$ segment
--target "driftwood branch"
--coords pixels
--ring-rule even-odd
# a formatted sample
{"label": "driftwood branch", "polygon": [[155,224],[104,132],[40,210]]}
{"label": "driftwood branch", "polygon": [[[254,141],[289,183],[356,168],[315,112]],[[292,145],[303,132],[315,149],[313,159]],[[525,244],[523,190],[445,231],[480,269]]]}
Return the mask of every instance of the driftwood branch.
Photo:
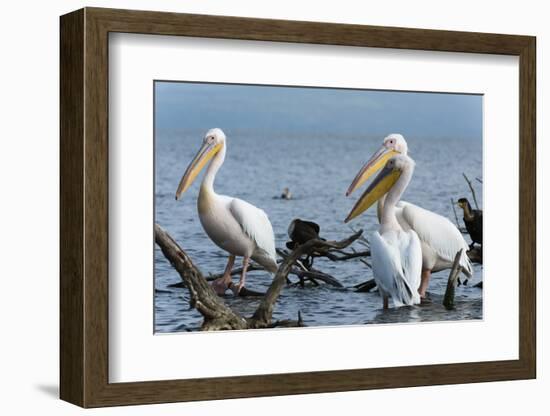
{"label": "driftwood branch", "polygon": [[[312,268],[308,270],[298,259],[295,264],[299,267],[292,267],[289,274],[295,275],[300,279],[298,283],[302,284],[307,280],[317,285],[316,279],[333,286],[338,287],[343,287],[343,285],[334,277],[328,274]],[[260,265],[251,263],[248,268],[248,272],[253,271],[265,271],[265,268]],[[206,279],[208,281],[212,281],[223,276],[223,273],[209,275]],[[230,275],[240,275],[242,272],[242,267],[237,267],[231,271]],[[251,291],[245,288],[243,288],[239,294],[244,290],[251,293],[247,296],[253,296],[264,295],[257,292]],[[281,257],[286,258],[289,254],[281,251],[278,253],[285,253]],[[179,284],[173,285],[177,287],[182,286]]]}
{"label": "driftwood branch", "polygon": [[298,247],[286,257],[279,267],[271,285],[255,313],[250,321],[251,327],[258,328],[265,327],[270,324],[274,306],[277,299],[286,282],[286,279],[295,261],[305,254],[314,250],[320,250],[332,248],[341,249],[345,248],[351,244],[361,236],[362,230],[349,237],[338,242],[332,241],[326,241],[318,239],[313,239]]}
{"label": "driftwood branch", "polygon": [[[350,253],[339,250],[334,250],[342,255],[339,256],[334,254],[330,252],[327,252],[322,255],[332,261],[343,261],[355,258],[363,257],[367,257],[370,256],[370,250],[363,251],[359,252],[358,251]],[[321,257],[321,255],[313,255],[313,257]]]}
{"label": "driftwood branch", "polygon": [[461,228],[459,222],[455,207],[455,203],[453,199],[454,198],[450,198],[451,204],[452,209],[454,214],[455,220],[456,225],[459,230]]}
{"label": "driftwood branch", "polygon": [[210,286],[200,271],[194,264],[191,259],[179,246],[168,233],[157,224],[155,224],[155,241],[165,256],[176,270],[188,288],[191,296],[191,306],[197,309],[204,319],[201,329],[206,330],[235,329],[244,329],[248,326],[246,320],[226,305],[217,295]]}
{"label": "driftwood branch", "polygon": [[[343,261],[356,258],[363,262],[362,257],[370,256],[370,250],[358,252],[352,248],[352,252],[347,252],[343,250],[330,247],[313,247],[300,256],[295,262],[296,267],[291,269],[289,273],[295,275],[300,279],[297,283],[304,287],[305,280],[311,281],[314,285],[318,285],[317,280],[336,287],[345,287],[336,278],[326,273],[311,267],[312,262],[306,265],[307,261],[302,262],[302,257],[311,258],[325,257],[332,261]],[[285,259],[291,254],[287,250],[277,249],[279,256]],[[358,237],[355,241],[362,237]],[[358,233],[356,231],[354,235]]]}
{"label": "driftwood branch", "polygon": [[314,284],[319,285],[315,283],[318,279],[323,282],[332,286],[341,288],[345,286],[332,276],[326,273],[319,271],[315,269],[308,270],[298,270],[294,272],[300,279],[300,281],[311,280]]}
{"label": "driftwood branch", "polygon": [[269,328],[279,326],[303,326],[303,321],[300,313],[297,321],[287,320],[272,323],[272,317],[274,306],[286,282],[288,275],[293,268],[296,261],[304,254],[313,250],[343,249],[347,247],[361,236],[362,230],[347,238],[338,242],[314,239],[300,246],[291,253],[282,261],[268,290],[257,309],[251,318],[245,318],[226,305],[220,297],[216,294],[200,271],[194,264],[189,256],[184,252],[170,235],[157,224],[155,224],[155,241],[165,256],[180,275],[191,295],[191,306],[197,309],[204,319],[201,330],[243,329],[254,328]]}
{"label": "driftwood branch", "polygon": [[[363,235],[361,235],[358,239],[358,243],[364,246],[368,249],[370,250],[370,243],[367,238]],[[355,233],[358,231],[353,226],[349,225],[349,228]]]}
{"label": "driftwood branch", "polygon": [[467,174],[463,173],[463,176],[467,183],[471,191],[476,209],[480,210],[479,209],[479,206],[477,201],[476,194],[471,181],[470,180],[466,175]]}
{"label": "driftwood branch", "polygon": [[454,303],[455,289],[461,268],[460,265],[460,259],[464,250],[462,248],[455,256],[453,264],[449,276],[447,286],[444,297],[443,302],[444,307],[449,310],[454,309]]}
{"label": "driftwood branch", "polygon": [[456,225],[459,231],[463,234],[467,233],[467,231],[465,227],[461,227],[459,221],[455,207],[455,202],[453,198],[450,199],[451,203],[451,206],[454,214],[455,220]]}
{"label": "driftwood branch", "polygon": [[370,279],[365,282],[358,284],[354,286],[357,292],[369,292],[374,289],[377,285],[374,279]]}
{"label": "driftwood branch", "polygon": [[366,260],[365,259],[361,259],[359,260],[369,268],[372,269],[372,265]]}

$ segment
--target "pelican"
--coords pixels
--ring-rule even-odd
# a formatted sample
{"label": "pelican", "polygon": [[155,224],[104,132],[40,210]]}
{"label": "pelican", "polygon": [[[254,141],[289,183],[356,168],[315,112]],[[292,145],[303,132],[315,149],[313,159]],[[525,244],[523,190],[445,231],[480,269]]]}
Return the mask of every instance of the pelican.
{"label": "pelican", "polygon": [[418,291],[421,279],[422,259],[421,243],[415,231],[410,228],[406,230],[400,225],[396,216],[396,205],[411,179],[414,169],[414,161],[406,155],[396,155],[389,159],[382,170],[357,202],[344,222],[349,221],[356,217],[382,197],[386,196],[381,212],[379,230],[370,237],[373,276],[383,300],[383,308],[388,309],[388,298],[391,297],[395,307],[420,303],[420,295]]}
{"label": "pelican", "polygon": [[[422,250],[422,265],[421,284],[419,290],[421,297],[424,298],[430,281],[431,273],[451,268],[456,254],[459,250],[464,249],[460,262],[461,271],[467,278],[471,278],[473,271],[472,266],[466,253],[469,247],[460,232],[447,218],[408,202],[400,201],[396,207],[396,216],[399,223],[404,230],[413,229],[420,239]],[[348,196],[378,170],[391,158],[396,155],[408,155],[408,146],[402,134],[390,134],[384,139],[383,144],[372,156],[359,172],[348,189],[346,196]],[[382,196],[378,201],[377,212],[380,221],[386,198]]]}
{"label": "pelican", "polygon": [[[202,146],[187,168],[180,182],[176,192],[176,201],[189,188],[201,170],[210,162],[200,188],[197,204],[199,218],[203,228],[210,239],[218,246],[229,253],[229,258],[223,276],[212,282],[212,286],[217,294],[222,295],[229,288],[237,295],[245,284],[246,274],[250,259],[256,261],[268,271],[274,273],[277,269],[274,235],[272,226],[265,212],[247,202],[237,198],[217,194],[214,190],[214,182],[216,174],[223,163],[226,153],[226,137],[223,131],[217,127],[208,131],[204,137]],[[236,256],[243,256],[243,264],[241,276],[237,288],[232,284],[231,272]]]}

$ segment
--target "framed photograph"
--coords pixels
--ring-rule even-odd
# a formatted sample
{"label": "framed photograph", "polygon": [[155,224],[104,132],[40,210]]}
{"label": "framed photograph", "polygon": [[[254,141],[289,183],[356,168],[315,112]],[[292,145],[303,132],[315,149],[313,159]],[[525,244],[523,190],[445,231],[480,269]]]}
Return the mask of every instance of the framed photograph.
{"label": "framed photograph", "polygon": [[536,378],[535,287],[536,210],[535,145],[535,37],[91,8],[61,16],[61,306],[61,399],[85,407],[156,403]]}

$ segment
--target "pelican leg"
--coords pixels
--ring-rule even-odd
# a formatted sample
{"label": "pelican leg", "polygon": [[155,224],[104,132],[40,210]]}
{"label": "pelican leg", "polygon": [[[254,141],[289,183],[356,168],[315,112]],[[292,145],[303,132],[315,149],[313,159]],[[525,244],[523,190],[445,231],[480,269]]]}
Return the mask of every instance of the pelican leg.
{"label": "pelican leg", "polygon": [[245,284],[247,269],[249,264],[249,260],[250,258],[245,256],[243,259],[243,264],[241,276],[238,284],[237,287],[233,286],[231,288],[236,296],[237,295],[238,295],[240,291]]}
{"label": "pelican leg", "polygon": [[211,286],[217,295],[223,296],[231,283],[231,273],[234,263],[235,259],[235,255],[230,255],[224,272],[223,276],[219,278],[214,280],[211,284]]}
{"label": "pelican leg", "polygon": [[421,276],[421,282],[418,291],[422,299],[426,297],[426,292],[428,288],[430,279],[431,277],[431,270],[427,269],[422,269]]}
{"label": "pelican leg", "polygon": [[388,309],[389,307],[389,296],[382,288],[378,286],[378,290],[379,294],[382,298],[383,302],[383,309]]}

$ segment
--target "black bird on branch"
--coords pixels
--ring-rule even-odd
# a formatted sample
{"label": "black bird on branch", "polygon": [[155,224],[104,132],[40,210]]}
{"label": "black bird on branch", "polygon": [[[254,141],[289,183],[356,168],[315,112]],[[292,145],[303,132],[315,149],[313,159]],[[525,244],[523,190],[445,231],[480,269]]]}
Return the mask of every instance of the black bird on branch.
{"label": "black bird on branch", "polygon": [[319,238],[320,227],[317,223],[310,221],[306,221],[296,218],[290,224],[288,230],[288,235],[291,241],[286,242],[286,247],[291,250],[294,250],[297,246],[302,245],[309,241],[309,240]]}
{"label": "black bird on branch", "polygon": [[[293,250],[311,240],[316,239],[323,241],[325,241],[325,239],[319,237],[320,227],[317,223],[311,221],[307,221],[296,218],[290,224],[288,230],[288,235],[291,240],[286,243],[286,247],[290,250]],[[309,254],[304,261],[307,263],[307,267],[310,268],[313,262],[311,256]]]}
{"label": "black bird on branch", "polygon": [[482,245],[482,241],[483,221],[482,217],[483,215],[483,210],[473,209],[472,208],[467,198],[460,198],[458,201],[458,205],[463,211],[463,220],[465,224],[467,230],[472,240],[472,244],[470,244],[470,250],[472,250],[475,243]]}

